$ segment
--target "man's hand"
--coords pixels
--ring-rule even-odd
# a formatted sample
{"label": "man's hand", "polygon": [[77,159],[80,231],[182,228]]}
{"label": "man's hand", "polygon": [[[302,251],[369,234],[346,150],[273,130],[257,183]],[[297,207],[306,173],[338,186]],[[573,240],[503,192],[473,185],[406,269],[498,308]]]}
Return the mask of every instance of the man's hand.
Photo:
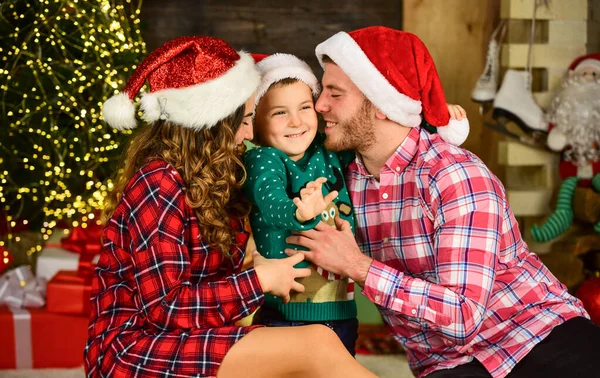
{"label": "man's hand", "polygon": [[372,259],[362,253],[358,247],[351,230],[349,222],[337,217],[335,219],[337,230],[323,222],[318,223],[314,229],[296,233],[286,239],[288,243],[305,247],[310,251],[299,251],[292,249],[286,249],[285,251],[289,256],[293,256],[297,254],[303,254],[306,259],[328,271],[345,277],[349,277],[363,287]]}
{"label": "man's hand", "polygon": [[304,292],[304,286],[294,280],[297,278],[306,277],[310,276],[311,272],[309,268],[294,268],[294,266],[303,260],[305,256],[299,255],[281,259],[269,259],[262,257],[258,251],[253,251],[254,267],[260,283],[263,292],[278,296],[282,298],[284,303],[290,302],[290,291],[293,290],[297,292]]}
{"label": "man's hand", "polygon": [[328,180],[324,177],[320,177],[314,181],[309,182],[300,192],[300,197],[296,197],[292,200],[297,207],[296,217],[299,222],[305,222],[322,213],[326,208],[338,195],[337,191],[330,192],[327,196],[323,197],[322,190],[322,184]]}

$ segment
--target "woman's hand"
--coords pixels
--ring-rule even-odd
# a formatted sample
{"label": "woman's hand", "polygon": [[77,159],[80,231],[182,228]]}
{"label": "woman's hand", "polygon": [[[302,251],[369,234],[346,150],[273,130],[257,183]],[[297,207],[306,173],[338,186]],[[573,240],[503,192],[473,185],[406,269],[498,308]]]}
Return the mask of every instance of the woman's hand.
{"label": "woman's hand", "polygon": [[296,213],[296,217],[299,222],[305,222],[322,213],[327,207],[338,195],[338,191],[332,191],[323,198],[322,189],[322,184],[326,182],[328,178],[321,177],[312,182],[307,183],[305,188],[300,191],[300,197],[296,197],[292,200],[297,207]]}
{"label": "woman's hand", "polygon": [[448,109],[450,116],[451,119],[459,120],[459,121],[467,117],[466,111],[460,106],[459,105],[447,104]]}
{"label": "woman's hand", "polygon": [[253,251],[254,267],[258,277],[263,292],[278,296],[282,298],[284,303],[290,302],[290,291],[293,290],[297,292],[304,292],[304,286],[294,280],[298,278],[310,276],[311,272],[309,268],[295,268],[293,267],[304,259],[304,255],[300,254],[282,259],[269,259],[262,257],[258,251]]}

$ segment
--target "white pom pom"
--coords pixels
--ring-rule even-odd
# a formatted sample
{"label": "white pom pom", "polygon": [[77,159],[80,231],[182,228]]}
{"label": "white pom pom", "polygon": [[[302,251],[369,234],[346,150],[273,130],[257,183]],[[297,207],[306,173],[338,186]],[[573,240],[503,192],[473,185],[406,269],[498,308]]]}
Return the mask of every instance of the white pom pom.
{"label": "white pom pom", "polygon": [[120,93],[109,98],[104,104],[102,110],[102,115],[104,119],[111,127],[119,130],[132,129],[136,127],[137,123],[135,117],[135,105],[129,98],[128,93]]}
{"label": "white pom pom", "polygon": [[561,151],[565,148],[567,144],[567,140],[566,135],[556,128],[553,128],[549,133],[547,139],[547,144],[550,149],[554,151]]}
{"label": "white pom pom", "polygon": [[468,118],[464,118],[461,120],[450,119],[449,124],[444,126],[437,127],[437,133],[441,136],[443,140],[454,145],[459,146],[467,139],[470,128]]}

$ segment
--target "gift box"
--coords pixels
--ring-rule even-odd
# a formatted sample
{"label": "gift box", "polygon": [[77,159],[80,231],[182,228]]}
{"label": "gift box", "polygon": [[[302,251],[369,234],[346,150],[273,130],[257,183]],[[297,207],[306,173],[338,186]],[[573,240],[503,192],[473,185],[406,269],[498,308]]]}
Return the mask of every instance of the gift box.
{"label": "gift box", "polygon": [[46,284],[45,279],[35,278],[29,266],[20,266],[8,271],[0,276],[0,305],[6,305],[17,308],[28,307],[32,307],[39,308],[45,306]]}
{"label": "gift box", "polygon": [[96,264],[98,260],[101,247],[101,240],[100,242],[102,227],[95,225],[84,229],[80,227],[74,228],[68,236],[64,237],[64,232],[60,230],[55,231],[50,238],[41,252],[37,260],[36,273],[37,277],[49,280],[59,271],[64,270],[76,271],[82,262],[87,263]]}
{"label": "gift box", "polygon": [[45,309],[21,309],[4,306],[0,306],[0,369],[39,368],[69,368],[81,366],[83,362],[83,353],[87,337],[87,331],[89,319],[85,317],[50,313]]}
{"label": "gift box", "polygon": [[92,276],[91,272],[71,271],[60,271],[47,283],[47,310],[52,313],[57,313],[90,316],[90,300]]}
{"label": "gift box", "polygon": [[47,288],[47,308],[49,312],[57,313],[89,316],[90,310],[90,303],[91,283],[94,272],[95,264],[92,259],[97,256],[101,248],[100,241],[102,229],[99,225],[85,230],[81,228],[75,228],[68,237],[62,240],[62,245],[78,254],[76,270],[59,270],[48,283]]}

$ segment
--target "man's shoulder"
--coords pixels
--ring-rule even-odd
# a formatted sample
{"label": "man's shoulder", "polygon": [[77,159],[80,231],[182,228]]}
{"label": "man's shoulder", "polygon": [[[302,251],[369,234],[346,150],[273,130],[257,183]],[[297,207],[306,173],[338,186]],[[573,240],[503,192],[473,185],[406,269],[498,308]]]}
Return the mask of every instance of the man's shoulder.
{"label": "man's shoulder", "polygon": [[446,142],[440,139],[434,140],[423,148],[417,157],[416,162],[417,169],[424,170],[431,174],[434,174],[441,169],[454,166],[470,165],[472,164],[485,166],[481,160],[476,155],[465,149]]}

